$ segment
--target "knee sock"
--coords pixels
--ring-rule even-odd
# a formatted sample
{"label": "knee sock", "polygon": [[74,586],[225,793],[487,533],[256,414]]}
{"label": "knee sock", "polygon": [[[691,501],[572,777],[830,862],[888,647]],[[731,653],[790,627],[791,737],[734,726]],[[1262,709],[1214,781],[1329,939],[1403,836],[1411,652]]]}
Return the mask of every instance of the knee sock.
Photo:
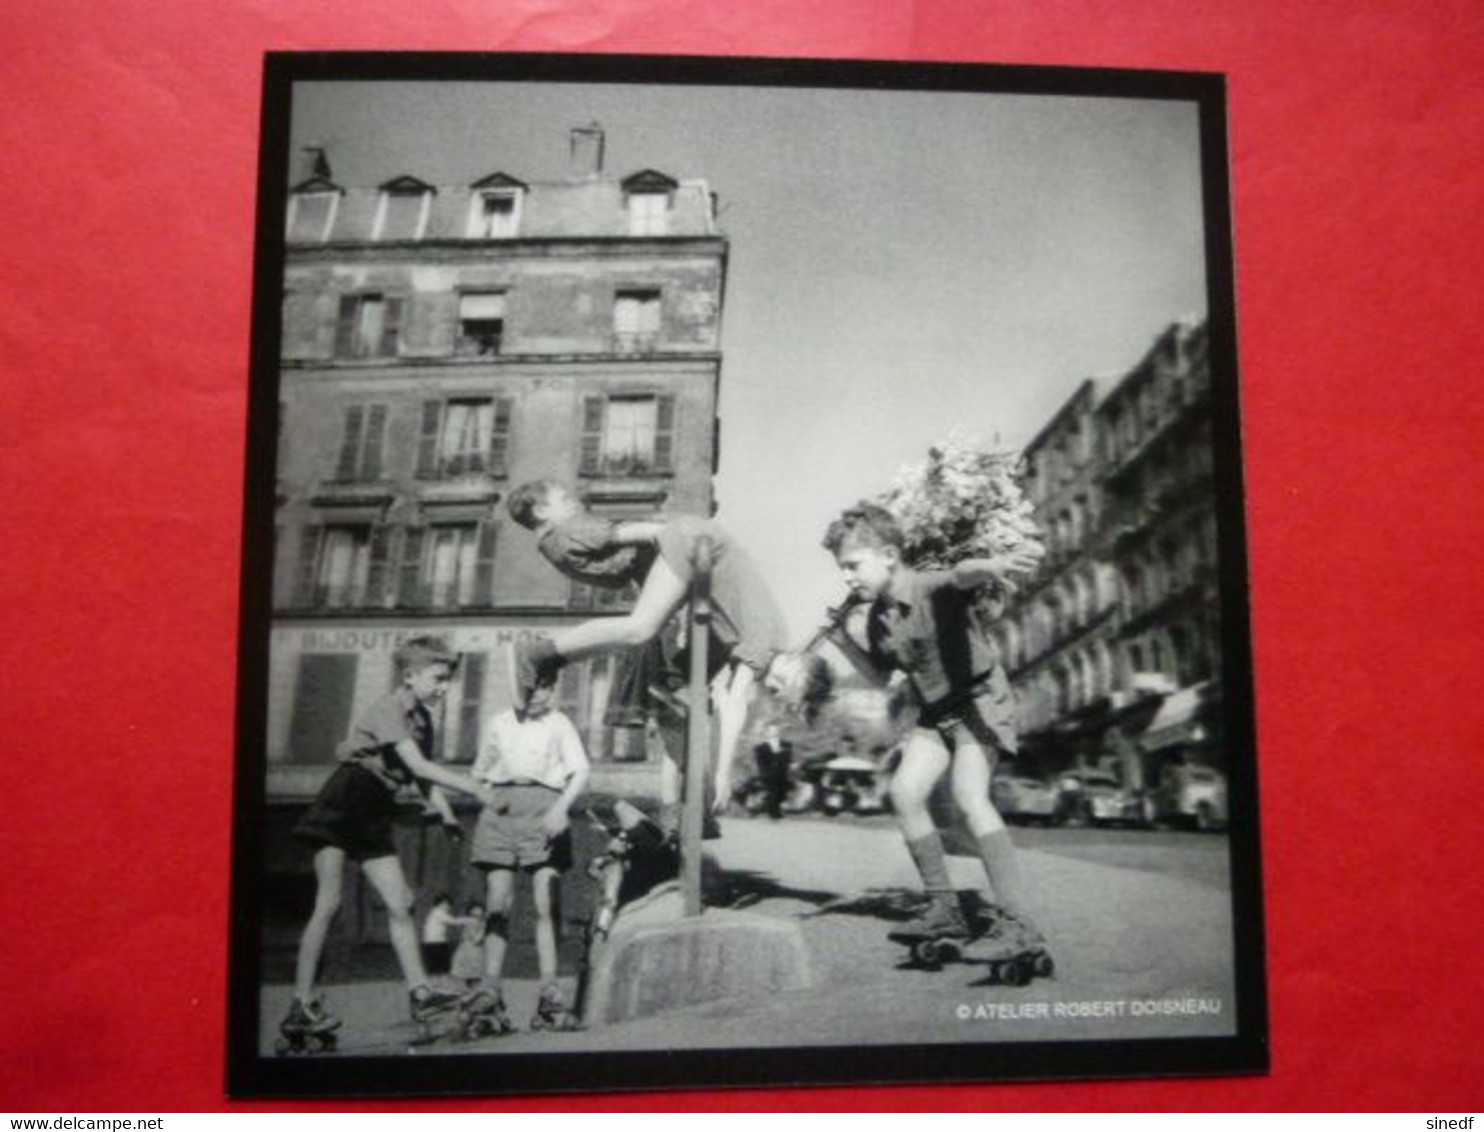
{"label": "knee sock", "polygon": [[906,841],[906,847],[922,879],[926,891],[936,894],[951,893],[953,888],[948,871],[941,836],[935,832],[923,837]]}
{"label": "knee sock", "polygon": [[997,903],[1008,912],[1036,926],[1033,916],[1032,902],[1020,872],[1015,850],[1008,831],[1002,828],[978,838],[980,855]]}

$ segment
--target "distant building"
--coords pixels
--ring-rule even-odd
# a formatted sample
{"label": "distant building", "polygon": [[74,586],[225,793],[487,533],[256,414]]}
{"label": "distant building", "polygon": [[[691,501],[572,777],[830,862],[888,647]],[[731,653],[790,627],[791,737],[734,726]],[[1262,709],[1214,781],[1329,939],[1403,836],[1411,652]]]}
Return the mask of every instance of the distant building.
{"label": "distant building", "polygon": [[1026,484],[1049,548],[1043,569],[1018,597],[999,627],[999,644],[1017,693],[1028,761],[1045,772],[1116,755],[1107,733],[1116,726],[1148,756],[1142,774],[1157,773],[1165,755],[1220,765],[1222,759],[1215,707],[1220,695],[1221,647],[1207,337],[1205,323],[1170,326],[1133,369],[1115,380],[1085,381],[1025,449]]}
{"label": "distant building", "polygon": [[[541,476],[566,481],[600,514],[616,517],[711,511],[726,249],[707,184],[646,169],[617,180],[604,175],[602,131],[594,126],[571,131],[568,179],[529,183],[509,170],[492,170],[464,185],[432,185],[403,169],[374,186],[338,185],[323,154],[288,196],[282,317],[277,529],[267,751],[270,800],[305,800],[320,786],[353,717],[393,685],[392,650],[401,639],[427,631],[444,635],[464,657],[440,727],[442,759],[471,760],[482,720],[512,699],[505,644],[626,603],[569,582],[538,557],[533,537],[509,520],[501,504],[513,485]],[[602,727],[614,662],[609,658],[570,667],[559,692],[600,764],[618,769],[647,759],[643,729]]]}

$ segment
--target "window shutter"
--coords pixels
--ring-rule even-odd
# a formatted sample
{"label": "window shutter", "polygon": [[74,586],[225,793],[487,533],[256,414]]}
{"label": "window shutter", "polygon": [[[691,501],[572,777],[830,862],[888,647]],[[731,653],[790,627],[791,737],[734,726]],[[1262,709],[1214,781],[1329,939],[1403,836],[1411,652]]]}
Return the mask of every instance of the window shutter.
{"label": "window shutter", "polygon": [[423,479],[437,478],[437,454],[439,426],[442,413],[442,403],[437,401],[426,401],[423,405],[422,427],[419,446],[417,477]]}
{"label": "window shutter", "polygon": [[427,604],[427,596],[422,577],[422,555],[425,532],[422,527],[409,527],[405,532],[399,582],[399,603],[404,606],[419,607]]}
{"label": "window shutter", "polygon": [[360,405],[353,405],[346,408],[341,449],[335,479],[342,482],[351,481],[357,479],[357,468],[363,430],[364,408]]}
{"label": "window shutter", "polygon": [[322,533],[322,528],[317,525],[307,525],[302,529],[301,536],[297,580],[296,605],[309,606],[314,604],[315,572]]}
{"label": "window shutter", "polygon": [[386,404],[375,404],[370,407],[367,420],[365,445],[361,468],[361,478],[365,480],[378,480],[383,478],[383,470],[382,463],[388,410]]}
{"label": "window shutter", "polygon": [[579,474],[590,476],[600,474],[602,432],[605,412],[605,398],[601,396],[586,396],[584,402]]}
{"label": "window shutter", "polygon": [[674,445],[675,399],[673,395],[664,395],[657,398],[656,411],[656,426],[654,460],[654,471],[659,474],[671,474],[674,470]]}
{"label": "window shutter", "polygon": [[404,302],[402,298],[397,296],[387,296],[384,300],[384,317],[381,338],[378,348],[378,356],[396,357],[399,353],[398,344],[401,318]]}
{"label": "window shutter", "polygon": [[336,328],[335,355],[341,357],[353,356],[355,349],[355,331],[360,299],[358,295],[341,295],[339,302],[339,310]]}
{"label": "window shutter", "polygon": [[475,570],[473,604],[478,605],[491,605],[495,603],[494,592],[495,572],[494,568],[497,530],[496,522],[491,519],[479,523],[478,544]]}
{"label": "window shutter", "polygon": [[486,663],[485,653],[464,653],[460,664],[462,675],[458,744],[455,759],[462,762],[472,762],[477,756],[481,733],[482,712],[481,701]]}
{"label": "window shutter", "polygon": [[508,474],[506,464],[512,416],[512,402],[510,398],[501,397],[494,400],[494,418],[491,442],[488,471],[492,476],[504,476]]}
{"label": "window shutter", "polygon": [[390,534],[390,528],[379,523],[371,532],[367,586],[363,604],[369,607],[378,607],[386,604],[386,595]]}

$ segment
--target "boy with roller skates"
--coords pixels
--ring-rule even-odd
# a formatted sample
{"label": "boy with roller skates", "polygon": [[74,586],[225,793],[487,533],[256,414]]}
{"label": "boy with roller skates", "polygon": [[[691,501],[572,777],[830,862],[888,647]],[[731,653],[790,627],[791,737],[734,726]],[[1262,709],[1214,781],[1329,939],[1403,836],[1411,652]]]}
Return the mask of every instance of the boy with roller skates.
{"label": "boy with roller skates", "polygon": [[975,623],[972,592],[986,585],[1004,587],[1035,569],[1040,556],[1027,550],[995,558],[968,559],[948,569],[917,571],[902,560],[903,536],[898,523],[884,507],[864,502],[846,512],[830,526],[824,538],[855,598],[869,603],[865,627],[867,653],[882,673],[903,672],[918,707],[917,725],[906,739],[890,791],[899,826],[931,902],[924,916],[892,933],[893,940],[906,943],[968,940],[972,935],[950,880],[942,840],[927,807],[935,783],[948,774],[954,800],[967,821],[998,905],[1013,919],[1009,933],[1023,950],[1044,956],[1045,949],[1032,894],[1023,881],[1008,830],[989,799],[989,787],[997,760],[1015,756],[1017,737],[1012,693],[993,645]]}
{"label": "boy with roller skates", "polygon": [[500,712],[489,722],[473,770],[474,779],[488,785],[493,797],[479,816],[472,843],[471,863],[486,873],[486,919],[483,953],[483,985],[464,1001],[465,1031],[471,1037],[512,1031],[501,988],[516,875],[519,871],[530,876],[536,917],[535,934],[541,989],[532,1029],[559,1026],[570,1011],[558,985],[555,922],[557,880],[571,865],[570,809],[587,784],[590,765],[577,730],[566,715],[550,706],[555,682],[548,679],[532,688],[524,706]]}
{"label": "boy with roller skates", "polygon": [[443,699],[458,659],[437,637],[421,636],[407,640],[394,654],[400,686],[366,710],[339,749],[341,762],[295,828],[295,837],[313,847],[317,896],[298,948],[294,1000],[280,1027],[287,1049],[302,1050],[310,1039],[330,1049],[340,1023],[315,996],[315,981],[328,932],[341,901],[346,861],[356,861],[388,910],[390,939],[408,988],[410,1011],[417,1022],[456,1006],[459,995],[432,987],[425,967],[413,914],[413,896],[394,848],[392,830],[399,789],[413,784],[424,790],[440,785],[488,800],[490,792],[467,776],[432,762],[433,724],[430,709]]}

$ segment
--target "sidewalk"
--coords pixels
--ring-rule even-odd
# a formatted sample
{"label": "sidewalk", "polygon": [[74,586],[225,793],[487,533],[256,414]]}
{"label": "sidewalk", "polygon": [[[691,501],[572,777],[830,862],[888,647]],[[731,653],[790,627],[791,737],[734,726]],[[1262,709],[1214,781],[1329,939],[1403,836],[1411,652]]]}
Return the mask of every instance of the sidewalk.
{"label": "sidewalk", "polygon": [[[920,886],[896,830],[804,818],[785,821],[727,819],[715,851],[731,880],[733,907],[798,921],[808,944],[814,975],[812,988],[771,1002],[729,1000],[579,1033],[528,1033],[468,1044],[440,1043],[438,1053],[835,1044],[1106,1039],[1227,1034],[1235,1030],[1230,906],[1225,893],[1206,884],[1031,851],[1021,853],[1023,873],[1043,894],[1057,973],[1023,988],[975,985],[986,974],[982,967],[952,964],[937,972],[899,968],[904,952],[886,936]],[[405,994],[398,983],[331,988],[330,1004],[345,1020],[341,1046],[346,1053],[393,1052],[405,1047],[411,1029],[396,1030],[395,1022],[405,1014]],[[288,1007],[289,987],[272,985],[263,991],[264,1052],[271,1052],[275,1024]],[[523,1025],[534,1008],[537,987],[533,980],[510,980],[506,989],[513,1016]],[[951,857],[950,872],[960,890],[981,890],[985,880],[977,859]]]}

